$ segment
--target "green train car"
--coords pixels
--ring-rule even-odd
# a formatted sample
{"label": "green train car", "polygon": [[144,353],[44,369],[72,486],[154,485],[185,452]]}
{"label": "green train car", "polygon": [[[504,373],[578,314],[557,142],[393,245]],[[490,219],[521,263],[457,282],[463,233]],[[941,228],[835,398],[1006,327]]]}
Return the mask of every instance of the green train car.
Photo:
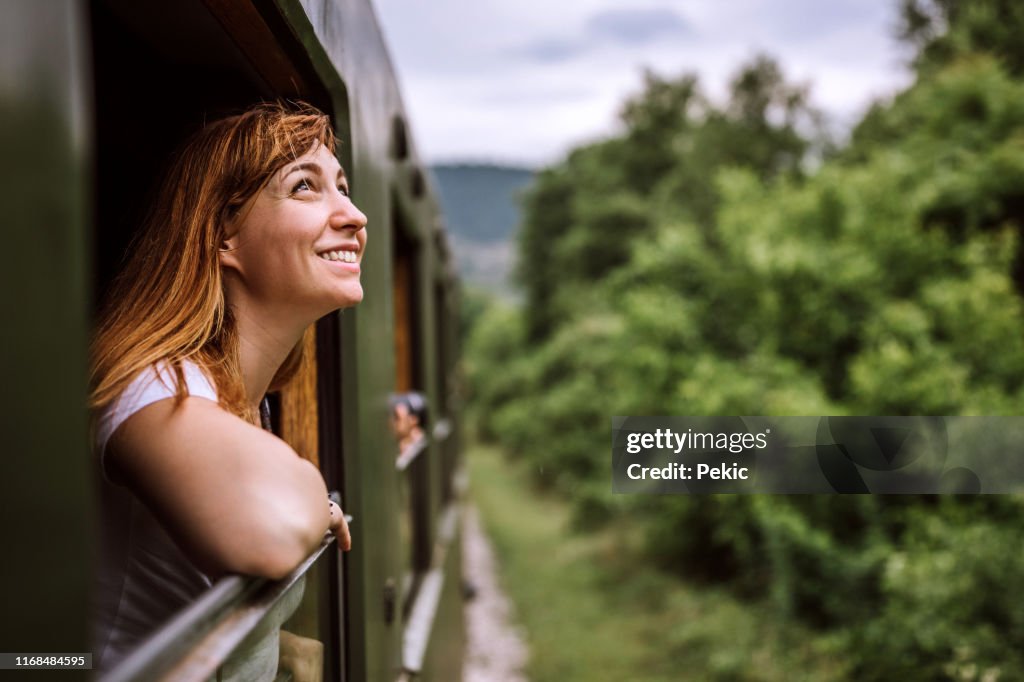
{"label": "green train car", "polygon": [[[3,273],[4,433],[5,600],[0,653],[88,653],[90,573],[95,562],[95,507],[85,406],[88,338],[96,304],[118,268],[168,154],[204,120],[280,96],[308,101],[332,115],[355,202],[369,218],[361,305],[319,320],[310,338],[315,358],[286,389],[272,397],[274,431],[319,467],[352,519],[353,550],[343,555],[330,543],[281,583],[238,577],[225,578],[102,680],[231,679],[232,666],[272,613],[286,602],[299,603],[283,628],[322,649],[308,660],[321,666],[325,681],[460,680],[464,639],[459,513],[458,283],[438,203],[413,144],[386,46],[369,0],[7,0],[0,4],[0,95],[4,230],[8,256]],[[411,390],[422,392],[430,403],[427,437],[401,454],[389,426],[389,394]],[[92,679],[92,673],[61,670],[54,679]]]}

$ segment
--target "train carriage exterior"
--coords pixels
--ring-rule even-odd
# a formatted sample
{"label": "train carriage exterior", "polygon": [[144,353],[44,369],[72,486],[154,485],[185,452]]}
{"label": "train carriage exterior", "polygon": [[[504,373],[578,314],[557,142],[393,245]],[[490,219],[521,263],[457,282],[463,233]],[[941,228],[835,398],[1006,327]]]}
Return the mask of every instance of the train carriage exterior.
{"label": "train carriage exterior", "polygon": [[[1,147],[4,157],[2,200],[8,257],[4,273],[4,429],[5,611],[0,650],[7,652],[88,652],[89,576],[93,561],[95,524],[85,397],[90,316],[120,263],[167,154],[205,120],[276,96],[307,100],[332,115],[341,144],[339,154],[357,204],[370,220],[363,274],[364,300],[358,307],[323,318],[307,339],[316,350],[296,381],[271,398],[273,430],[319,467],[352,518],[353,550],[343,556],[330,544],[282,583],[229,577],[142,646],[109,679],[213,679],[226,676],[270,613],[290,600],[299,602],[285,629],[323,644],[324,680],[459,680],[463,640],[458,501],[457,282],[437,202],[413,144],[388,54],[369,0],[9,0],[0,6],[3,64],[0,70]],[[428,438],[401,454],[388,427],[388,395],[395,391],[420,390],[429,402]],[[90,678],[90,673],[59,671],[59,679]]]}

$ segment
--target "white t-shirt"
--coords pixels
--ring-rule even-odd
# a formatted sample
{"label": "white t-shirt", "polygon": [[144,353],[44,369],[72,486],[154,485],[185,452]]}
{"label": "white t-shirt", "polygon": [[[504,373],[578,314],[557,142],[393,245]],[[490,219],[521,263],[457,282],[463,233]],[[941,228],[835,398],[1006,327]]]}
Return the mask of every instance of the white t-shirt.
{"label": "white t-shirt", "polygon": [[[157,371],[151,367],[141,373],[97,419],[95,463],[98,467],[101,543],[100,564],[93,596],[94,631],[92,651],[96,653],[98,673],[110,670],[148,636],[212,586],[210,578],[193,565],[146,507],[128,488],[115,484],[107,477],[104,463],[106,446],[111,436],[127,418],[149,404],[175,396],[174,372],[163,363]],[[249,638],[250,645],[224,665],[224,679],[251,680],[273,680],[278,664],[278,625],[297,605],[302,590],[296,590],[296,601],[268,627],[262,627]],[[211,382],[197,365],[185,361],[183,371],[189,395],[216,401],[218,396]]]}
{"label": "white t-shirt", "polygon": [[[150,404],[166,398],[175,396],[175,374],[169,366],[161,364],[159,376],[153,367],[149,367],[138,375],[129,385],[117,400],[113,401],[97,420],[96,445],[104,475],[106,478],[105,457],[106,445],[114,432],[128,417]],[[217,393],[210,381],[198,366],[191,362],[184,362],[182,368],[189,396],[205,398],[217,402]]]}

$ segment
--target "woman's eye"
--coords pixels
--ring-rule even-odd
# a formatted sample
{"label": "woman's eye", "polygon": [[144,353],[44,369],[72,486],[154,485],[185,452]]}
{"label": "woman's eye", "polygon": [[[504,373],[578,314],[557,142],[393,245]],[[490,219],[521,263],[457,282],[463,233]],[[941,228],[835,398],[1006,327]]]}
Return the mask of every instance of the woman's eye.
{"label": "woman's eye", "polygon": [[338,189],[340,193],[346,196],[349,196],[350,192],[349,188],[344,185],[340,185],[339,184]]}
{"label": "woman's eye", "polygon": [[308,190],[312,189],[311,185],[306,179],[302,179],[292,188],[292,193],[296,193],[303,190]]}

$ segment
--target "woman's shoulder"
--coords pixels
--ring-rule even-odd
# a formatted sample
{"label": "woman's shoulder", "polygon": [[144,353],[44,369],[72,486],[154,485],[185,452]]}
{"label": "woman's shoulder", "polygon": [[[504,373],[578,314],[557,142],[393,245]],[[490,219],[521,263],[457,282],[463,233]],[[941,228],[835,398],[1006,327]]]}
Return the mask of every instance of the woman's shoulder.
{"label": "woman's shoulder", "polygon": [[[161,361],[147,367],[139,373],[111,405],[112,411],[128,411],[132,413],[151,403],[177,394],[178,377],[174,368],[169,361]],[[216,389],[204,370],[193,361],[184,360],[180,364],[188,396],[205,398],[216,401],[217,395]]]}
{"label": "woman's shoulder", "polygon": [[[97,420],[96,446],[102,460],[107,444],[111,436],[126,419],[148,405],[163,399],[176,396],[178,381],[174,367],[168,361],[161,361],[140,371],[119,396],[102,411]],[[194,362],[186,360],[181,362],[182,376],[189,396],[203,398],[217,402],[217,393],[215,387],[203,369]]]}

